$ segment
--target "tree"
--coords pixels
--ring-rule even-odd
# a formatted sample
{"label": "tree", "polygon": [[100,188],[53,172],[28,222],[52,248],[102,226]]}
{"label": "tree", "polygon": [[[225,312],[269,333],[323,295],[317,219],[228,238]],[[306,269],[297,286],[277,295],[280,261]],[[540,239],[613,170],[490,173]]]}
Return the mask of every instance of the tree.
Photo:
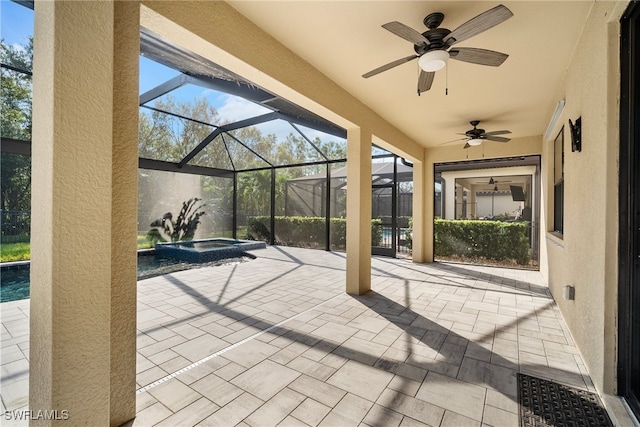
{"label": "tree", "polygon": [[[31,182],[31,161],[30,157],[15,154],[2,153],[0,168],[1,175],[0,188],[0,208],[3,212],[2,235],[21,233],[29,229],[29,216],[23,213],[30,212]],[[31,104],[32,90],[31,75],[6,68],[2,68],[0,74],[0,91],[2,99],[0,121],[0,135],[4,138],[8,138],[26,141],[31,141]],[[33,48],[32,39],[29,39],[26,45],[9,45],[0,39],[0,63],[30,72],[32,68],[32,58]],[[13,218],[7,210],[24,211]]]}
{"label": "tree", "polygon": [[[214,128],[194,121],[183,119],[157,111],[148,112],[141,109],[139,116],[139,157],[169,161],[179,161],[192,151],[206,136],[213,132]],[[178,102],[172,95],[157,101],[153,104],[157,109],[171,112],[185,117],[189,117],[205,123],[216,123],[218,116],[217,111],[209,105],[205,98],[195,99],[191,102]]]}
{"label": "tree", "polygon": [[[269,215],[271,208],[271,173],[269,169],[244,172],[242,170],[267,168],[271,165],[282,166],[325,160],[313,144],[326,154],[329,159],[346,158],[345,144],[334,141],[322,141],[316,137],[311,144],[304,138],[293,131],[284,137],[273,134],[264,134],[256,125],[226,132],[222,132],[192,159],[189,164],[236,171],[238,207],[239,213],[247,215]],[[141,157],[176,162],[182,160],[216,128],[182,119],[157,111],[140,111],[140,137],[139,144]],[[154,107],[160,110],[168,111],[203,122],[221,126],[228,123],[222,121],[217,111],[203,98],[197,98],[191,101],[179,101],[169,95],[155,102]],[[233,188],[231,179],[203,177],[201,181],[202,192],[212,216],[219,215],[222,221],[215,221],[221,224],[231,215]],[[289,168],[278,168],[276,175],[276,212],[284,212],[286,181],[299,177],[324,172],[325,164],[318,164]],[[159,188],[151,183],[154,175],[146,174],[140,178],[140,201],[153,196],[147,188]]]}
{"label": "tree", "polygon": [[[31,75],[2,67],[0,75],[0,91],[2,98],[2,111],[0,123],[0,130],[3,137],[27,141],[31,140],[31,110],[32,84]],[[26,45],[9,45],[0,39],[0,63],[30,72],[32,68],[33,42],[30,37]]]}

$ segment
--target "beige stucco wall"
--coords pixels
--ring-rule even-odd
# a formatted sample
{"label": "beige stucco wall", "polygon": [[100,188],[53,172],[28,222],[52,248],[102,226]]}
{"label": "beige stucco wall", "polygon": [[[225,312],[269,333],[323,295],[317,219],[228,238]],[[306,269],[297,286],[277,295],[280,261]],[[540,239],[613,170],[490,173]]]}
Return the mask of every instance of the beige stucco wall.
{"label": "beige stucco wall", "polygon": [[[39,2],[35,9],[32,158],[33,162],[30,327],[29,408],[33,411],[67,410],[71,425],[120,425],[135,416],[136,288],[137,135],[137,104],[139,28],[137,2],[60,2]],[[32,425],[62,424],[64,419],[49,423],[46,419],[33,419]]]}
{"label": "beige stucco wall", "polygon": [[[617,278],[618,190],[617,158],[618,154],[619,44],[619,20],[627,2],[595,2],[561,87],[557,90],[554,103],[549,108],[549,118],[558,99],[566,99],[566,104],[551,138],[555,137],[563,124],[565,141],[564,186],[564,231],[561,239],[549,232],[542,234],[542,256],[541,269],[581,352],[595,385],[601,393],[615,393]],[[543,142],[543,189],[542,194],[543,214],[543,230],[550,230],[553,218],[553,140]],[[582,116],[582,152],[571,152],[568,118],[574,120]],[[562,289],[566,285],[575,286],[575,301],[563,300]]]}

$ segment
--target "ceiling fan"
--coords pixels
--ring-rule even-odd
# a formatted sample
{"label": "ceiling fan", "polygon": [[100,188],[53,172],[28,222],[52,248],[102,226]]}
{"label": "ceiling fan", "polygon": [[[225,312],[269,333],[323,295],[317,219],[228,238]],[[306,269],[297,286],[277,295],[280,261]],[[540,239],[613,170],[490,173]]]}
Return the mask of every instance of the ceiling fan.
{"label": "ceiling fan", "polygon": [[402,23],[395,21],[383,24],[382,27],[400,37],[413,43],[416,54],[396,60],[363,74],[362,77],[368,78],[417,58],[420,69],[417,88],[418,95],[430,89],[436,72],[444,67],[449,58],[470,63],[489,66],[499,66],[507,59],[508,55],[500,52],[477,48],[451,48],[456,44],[491,28],[512,17],[513,13],[503,5],[498,5],[469,20],[452,31],[448,29],[439,27],[444,18],[444,14],[439,12],[432,13],[426,16],[423,21],[428,30],[421,33]]}
{"label": "ceiling fan", "polygon": [[498,187],[498,183],[505,184],[512,183],[512,181],[506,181],[500,180],[502,181],[494,180],[494,178],[492,176],[488,182],[489,187],[490,186],[494,185],[493,190],[495,192],[499,191]]}
{"label": "ceiling fan", "polygon": [[502,130],[487,132],[483,129],[477,128],[480,122],[479,120],[475,120],[470,122],[474,129],[467,130],[464,134],[459,134],[465,136],[462,140],[466,139],[467,141],[463,148],[466,149],[472,146],[476,146],[481,144],[485,140],[496,142],[505,143],[510,141],[510,138],[502,137],[498,135],[502,135],[508,134],[512,133],[508,130]]}

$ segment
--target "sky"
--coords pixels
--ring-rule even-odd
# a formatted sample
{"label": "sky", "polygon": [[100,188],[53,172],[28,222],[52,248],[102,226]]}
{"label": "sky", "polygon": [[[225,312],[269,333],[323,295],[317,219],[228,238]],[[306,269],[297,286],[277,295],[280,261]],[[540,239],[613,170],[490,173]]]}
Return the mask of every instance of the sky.
{"label": "sky", "polygon": [[33,34],[33,11],[30,9],[8,0],[0,0],[0,37],[8,44],[19,44],[24,45],[27,41],[29,36]]}
{"label": "sky", "polygon": [[[205,98],[218,112],[222,120],[232,122],[264,114],[270,111],[257,104],[235,96],[192,85],[186,85],[169,93],[179,101],[190,101],[196,98]],[[34,14],[32,10],[9,0],[0,0],[0,36],[8,45],[24,45],[33,33],[33,20]],[[179,72],[140,56],[140,90],[141,94],[176,76]],[[281,121],[268,122],[258,126],[263,134],[275,134],[280,138],[284,138],[291,133],[298,134],[287,122]],[[324,141],[334,140],[338,138],[309,129],[305,129],[306,136],[313,140],[317,137]]]}

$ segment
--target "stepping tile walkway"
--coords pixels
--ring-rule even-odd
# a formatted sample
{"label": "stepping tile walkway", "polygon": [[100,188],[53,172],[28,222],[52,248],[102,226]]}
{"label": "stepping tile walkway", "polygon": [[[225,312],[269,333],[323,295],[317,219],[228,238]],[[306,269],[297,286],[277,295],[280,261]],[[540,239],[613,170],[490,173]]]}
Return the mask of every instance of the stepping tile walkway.
{"label": "stepping tile walkway", "polygon": [[[538,272],[447,263],[415,264],[405,259],[372,258],[372,291],[359,297],[345,294],[345,255],[340,253],[274,246],[252,252],[258,259],[241,263],[179,272],[138,282],[137,416],[131,426],[173,425],[228,426],[451,426],[518,426],[517,376],[520,372],[592,391],[596,391],[558,309]],[[1,392],[2,411],[26,409],[28,402],[28,300],[1,304],[2,350]]]}

